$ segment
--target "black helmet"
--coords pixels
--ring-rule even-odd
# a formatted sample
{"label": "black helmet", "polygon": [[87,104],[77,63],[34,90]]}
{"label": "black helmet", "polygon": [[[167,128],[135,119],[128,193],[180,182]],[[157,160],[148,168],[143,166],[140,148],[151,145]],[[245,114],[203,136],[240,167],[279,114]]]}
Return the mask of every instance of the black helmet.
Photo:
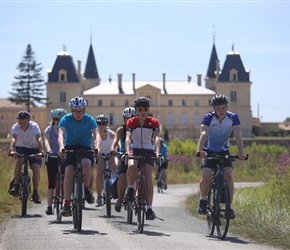
{"label": "black helmet", "polygon": [[96,116],[96,122],[99,123],[108,123],[108,116],[104,114],[100,114]]}
{"label": "black helmet", "polygon": [[146,97],[139,97],[137,98],[136,98],[134,102],[134,106],[135,108],[140,107],[148,107],[149,109],[150,105],[150,99]]}
{"label": "black helmet", "polygon": [[17,118],[22,119],[31,118],[31,116],[29,112],[25,110],[18,112],[17,117]]}
{"label": "black helmet", "polygon": [[219,95],[215,95],[211,100],[211,104],[213,107],[219,105],[226,105],[228,104],[228,100],[226,96],[222,94],[217,94]]}

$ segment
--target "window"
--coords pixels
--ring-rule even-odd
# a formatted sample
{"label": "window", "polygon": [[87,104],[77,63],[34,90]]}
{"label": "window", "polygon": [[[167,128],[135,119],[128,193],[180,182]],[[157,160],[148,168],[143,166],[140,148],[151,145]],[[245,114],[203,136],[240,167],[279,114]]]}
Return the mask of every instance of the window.
{"label": "window", "polygon": [[129,106],[129,100],[127,98],[124,102],[124,106],[127,107]]}
{"label": "window", "polygon": [[114,115],[115,114],[111,113],[109,115],[109,125],[114,125]]}
{"label": "window", "polygon": [[174,124],[173,114],[171,113],[169,113],[167,118],[167,122],[168,126],[173,126]]}
{"label": "window", "polygon": [[188,124],[188,119],[187,114],[183,113],[181,119],[181,125],[183,125],[183,126]]}
{"label": "window", "polygon": [[115,106],[115,100],[111,100],[110,102],[110,106]]}
{"label": "window", "polygon": [[194,106],[199,106],[199,100],[194,100]]}
{"label": "window", "polygon": [[63,69],[61,69],[60,71],[59,69],[58,76],[58,81],[61,82],[66,82],[67,80],[67,71]]}
{"label": "window", "polygon": [[173,101],[174,100],[170,99],[168,101],[168,106],[173,106]]}
{"label": "window", "polygon": [[98,106],[102,106],[102,100],[98,100]]}
{"label": "window", "polygon": [[60,92],[60,101],[61,103],[65,103],[66,101],[66,92]]}
{"label": "window", "polygon": [[233,102],[237,102],[237,92],[235,91],[231,91],[231,94],[230,97],[231,95],[230,99],[231,97],[230,101]]}
{"label": "window", "polygon": [[231,69],[233,70],[230,70],[229,74],[230,72],[230,79],[228,80],[233,81],[238,81],[238,71],[235,69]]}
{"label": "window", "polygon": [[182,106],[187,106],[186,101],[184,98],[182,101]]}
{"label": "window", "polygon": [[199,126],[201,123],[200,118],[200,114],[199,113],[195,113],[194,116],[193,124],[196,126]]}
{"label": "window", "polygon": [[1,115],[1,120],[4,120],[4,115]]}

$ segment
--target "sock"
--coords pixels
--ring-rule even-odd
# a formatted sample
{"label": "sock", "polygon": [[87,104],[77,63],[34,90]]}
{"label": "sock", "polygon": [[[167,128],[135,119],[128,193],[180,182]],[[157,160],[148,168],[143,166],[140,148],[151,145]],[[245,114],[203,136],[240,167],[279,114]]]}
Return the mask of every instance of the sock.
{"label": "sock", "polygon": [[206,200],[207,199],[206,196],[200,196],[200,200]]}
{"label": "sock", "polygon": [[84,189],[87,190],[91,187],[88,186],[84,186]]}
{"label": "sock", "polygon": [[129,185],[129,187],[134,189],[134,191],[136,187],[136,183],[132,184],[134,185]]}
{"label": "sock", "polygon": [[37,188],[36,190],[35,188],[33,192],[34,194],[38,192]]}
{"label": "sock", "polygon": [[152,205],[147,205],[147,210],[150,209],[152,209]]}

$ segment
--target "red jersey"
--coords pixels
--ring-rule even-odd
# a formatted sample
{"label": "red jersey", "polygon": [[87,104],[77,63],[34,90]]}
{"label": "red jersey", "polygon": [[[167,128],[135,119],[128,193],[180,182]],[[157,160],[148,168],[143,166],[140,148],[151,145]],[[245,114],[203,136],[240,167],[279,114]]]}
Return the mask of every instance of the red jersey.
{"label": "red jersey", "polygon": [[149,116],[147,116],[143,125],[141,127],[138,116],[136,116],[131,118],[126,122],[127,131],[131,131],[132,133],[132,142],[131,147],[134,149],[139,148],[137,149],[141,149],[154,150],[154,146],[152,144],[152,140],[153,132],[155,131],[159,131],[159,122],[156,118]]}

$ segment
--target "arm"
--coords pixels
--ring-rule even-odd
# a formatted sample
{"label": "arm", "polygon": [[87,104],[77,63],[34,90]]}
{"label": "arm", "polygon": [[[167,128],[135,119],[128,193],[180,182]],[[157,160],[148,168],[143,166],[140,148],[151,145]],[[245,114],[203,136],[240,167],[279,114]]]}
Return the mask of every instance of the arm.
{"label": "arm", "polygon": [[92,129],[91,131],[92,137],[93,144],[92,142],[92,149],[94,150],[99,148],[95,146],[99,145],[95,143],[97,136],[96,129]]}
{"label": "arm", "polygon": [[65,131],[66,131],[64,127],[60,127],[58,131],[58,140],[59,150],[59,154],[62,158],[63,156],[62,150],[64,149],[64,139]]}
{"label": "arm", "polygon": [[239,153],[239,159],[241,160],[245,160],[246,156],[244,153],[244,148],[241,132],[241,126],[239,125],[235,125],[237,126],[233,126],[233,131],[237,146]]}
{"label": "arm", "polygon": [[125,144],[126,152],[127,153],[129,154],[129,152],[131,148],[132,134],[132,132],[131,131],[127,131],[126,134]]}
{"label": "arm", "polygon": [[45,153],[50,152],[51,151],[50,142],[50,134],[49,133],[45,133],[44,136],[44,147]]}
{"label": "arm", "polygon": [[201,124],[200,129],[200,136],[198,144],[198,150],[196,151],[200,152],[200,156],[201,158],[205,158],[206,156],[206,152],[204,151],[204,147],[208,133],[208,126],[204,124]]}
{"label": "arm", "polygon": [[155,146],[155,150],[157,158],[160,152],[160,142],[159,135],[159,131],[154,131],[153,134],[153,139]]}
{"label": "arm", "polygon": [[17,135],[16,134],[12,134],[10,148],[12,152],[16,152],[16,147]]}
{"label": "arm", "polygon": [[119,141],[123,132],[123,128],[121,127],[119,127],[116,131],[114,136],[114,140],[111,147],[112,150],[115,150],[116,147],[118,147]]}

